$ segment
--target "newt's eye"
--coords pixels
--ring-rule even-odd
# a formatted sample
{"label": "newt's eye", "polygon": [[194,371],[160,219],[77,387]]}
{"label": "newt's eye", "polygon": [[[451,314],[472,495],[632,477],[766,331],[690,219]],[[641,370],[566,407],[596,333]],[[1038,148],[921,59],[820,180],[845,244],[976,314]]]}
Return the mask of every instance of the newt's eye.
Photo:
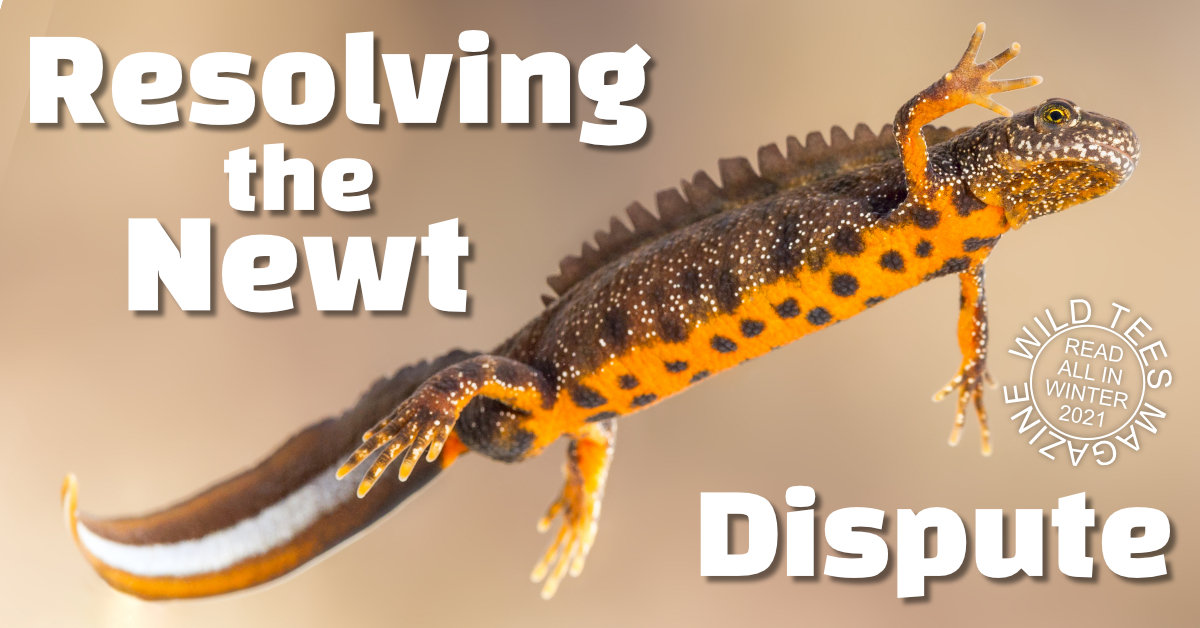
{"label": "newt's eye", "polygon": [[1045,122],[1057,125],[1062,124],[1070,120],[1072,113],[1070,109],[1061,105],[1050,105],[1042,113],[1042,118]]}

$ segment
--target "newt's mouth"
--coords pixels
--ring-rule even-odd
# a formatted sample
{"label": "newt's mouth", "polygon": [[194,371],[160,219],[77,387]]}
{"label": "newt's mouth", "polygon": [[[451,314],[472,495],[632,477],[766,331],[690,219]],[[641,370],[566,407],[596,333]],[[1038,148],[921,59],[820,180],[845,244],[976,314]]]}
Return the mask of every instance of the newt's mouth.
{"label": "newt's mouth", "polygon": [[1049,156],[1051,161],[1077,161],[1098,162],[1102,163],[1107,160],[1111,163],[1118,164],[1124,161],[1135,163],[1137,157],[1111,144],[1096,142],[1088,142],[1062,146],[1064,145],[1039,146],[1040,152],[1043,156]]}
{"label": "newt's mouth", "polygon": [[1040,165],[1046,166],[1056,163],[1073,163],[1089,166],[1107,171],[1120,183],[1129,177],[1136,166],[1141,150],[1135,145],[1133,153],[1108,143],[1090,141],[1066,146],[1057,145],[1041,148],[1040,153],[1043,160]]}
{"label": "newt's mouth", "polygon": [[1140,148],[1133,153],[1128,152],[1111,144],[1099,143],[1094,144],[1099,149],[1106,150],[1119,156],[1122,161],[1136,165],[1138,158],[1140,155]]}
{"label": "newt's mouth", "polygon": [[1093,144],[1107,159],[1098,161],[1115,174],[1116,185],[1120,185],[1131,176],[1137,164],[1140,153],[1140,147],[1134,139],[1132,153],[1110,144],[1102,143]]}

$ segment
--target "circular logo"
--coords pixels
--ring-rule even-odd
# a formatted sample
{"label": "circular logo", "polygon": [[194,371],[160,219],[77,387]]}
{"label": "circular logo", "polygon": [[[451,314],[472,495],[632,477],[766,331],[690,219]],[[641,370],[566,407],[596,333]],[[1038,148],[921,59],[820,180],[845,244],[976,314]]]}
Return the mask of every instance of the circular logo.
{"label": "circular logo", "polygon": [[1133,315],[1131,309],[1114,302],[1111,320],[1106,314],[1094,313],[1091,303],[1083,298],[1069,301],[1068,316],[1056,316],[1048,309],[1023,328],[1008,353],[1030,361],[1028,382],[1004,387],[1005,404],[1022,404],[1011,418],[1019,434],[1027,436],[1040,453],[1053,460],[1065,449],[1075,467],[1088,454],[1099,465],[1106,466],[1115,461],[1120,450],[1140,451],[1148,436],[1157,435],[1166,413],[1147,399],[1158,389],[1169,387],[1173,380],[1172,372],[1163,366],[1168,350],[1145,317]]}
{"label": "circular logo", "polygon": [[1034,358],[1030,373],[1032,400],[1037,411],[1048,426],[1066,437],[1081,440],[1099,440],[1116,434],[1136,417],[1145,393],[1145,369],[1137,357],[1136,348],[1130,341],[1114,330],[1090,324],[1069,326],[1058,332],[1043,344]]}

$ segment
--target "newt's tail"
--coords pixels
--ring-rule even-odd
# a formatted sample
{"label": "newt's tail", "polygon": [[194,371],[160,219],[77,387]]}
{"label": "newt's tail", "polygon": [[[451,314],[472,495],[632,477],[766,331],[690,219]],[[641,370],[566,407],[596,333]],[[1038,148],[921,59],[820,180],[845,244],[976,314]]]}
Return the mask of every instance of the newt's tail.
{"label": "newt's tail", "polygon": [[62,493],[65,522],[81,552],[103,579],[117,589],[145,599],[191,598],[217,595],[263,584],[292,572],[333,549],[376,522],[422,488],[467,449],[453,435],[436,462],[419,464],[405,483],[389,473],[361,500],[355,493],[367,465],[340,481],[334,477],[339,465],[361,443],[361,435],[435,373],[474,354],[456,350],[436,360],[403,368],[390,378],[377,381],[355,406],[338,418],[330,418],[305,428],[255,467],[168,508],[144,516],[114,519],[94,518],[77,512],[77,483],[74,474],[65,478]]}

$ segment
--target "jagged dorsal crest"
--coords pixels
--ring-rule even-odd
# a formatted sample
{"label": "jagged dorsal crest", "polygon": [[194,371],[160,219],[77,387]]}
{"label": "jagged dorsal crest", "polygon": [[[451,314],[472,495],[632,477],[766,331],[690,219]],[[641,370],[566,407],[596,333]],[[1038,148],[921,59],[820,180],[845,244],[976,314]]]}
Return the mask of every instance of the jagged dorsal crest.
{"label": "jagged dorsal crest", "polygon": [[[839,126],[832,127],[828,145],[820,132],[808,133],[803,146],[794,135],[786,139],[786,157],[775,143],[758,149],[758,173],[744,157],[720,159],[718,163],[720,186],[703,170],[696,172],[691,181],[683,180],[679,188],[672,188],[658,192],[656,196],[657,217],[637,201],[625,208],[632,230],[615,216],[610,219],[609,230],[595,232],[595,245],[585,241],[580,255],[568,255],[561,261],[559,275],[548,277],[547,282],[559,297],[593,272],[626,253],[665,234],[719,212],[737,208],[780,191],[809,185],[817,181],[899,157],[899,153],[891,125],[885,125],[877,136],[866,124],[858,124],[852,138]],[[924,132],[929,146],[940,143],[968,129],[925,127]],[[545,305],[553,303],[556,297],[542,295]]]}

